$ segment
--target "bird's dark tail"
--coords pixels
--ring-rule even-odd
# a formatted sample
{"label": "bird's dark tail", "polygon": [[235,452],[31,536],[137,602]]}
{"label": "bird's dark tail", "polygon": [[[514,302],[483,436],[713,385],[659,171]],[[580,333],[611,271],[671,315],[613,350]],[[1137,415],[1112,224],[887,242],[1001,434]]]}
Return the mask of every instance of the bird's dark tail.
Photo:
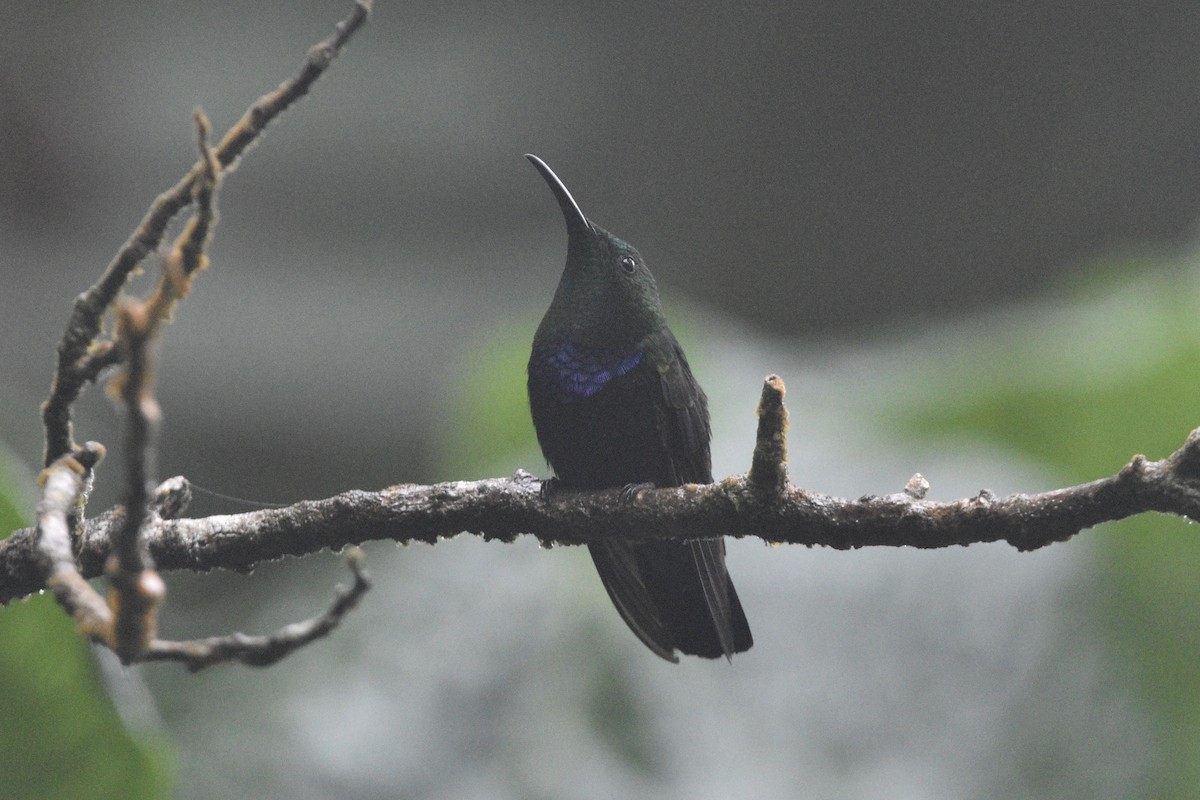
{"label": "bird's dark tail", "polygon": [[727,657],[750,648],[753,642],[748,623],[725,565],[724,540],[712,539],[689,543],[655,542],[636,545],[619,541],[590,544],[589,549],[602,581],[616,608],[631,629],[653,652],[670,661],[677,661],[675,651],[708,658]]}

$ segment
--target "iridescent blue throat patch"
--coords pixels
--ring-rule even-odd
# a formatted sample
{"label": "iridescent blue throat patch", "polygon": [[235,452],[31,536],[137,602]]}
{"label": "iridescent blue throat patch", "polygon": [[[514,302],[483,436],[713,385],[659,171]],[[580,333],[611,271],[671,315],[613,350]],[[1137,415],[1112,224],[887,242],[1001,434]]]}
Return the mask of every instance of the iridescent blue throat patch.
{"label": "iridescent blue throat patch", "polygon": [[569,396],[582,397],[591,397],[613,379],[626,374],[640,363],[643,353],[640,347],[624,357],[609,353],[593,353],[580,350],[571,342],[564,342],[546,355],[544,362],[555,376],[559,389]]}

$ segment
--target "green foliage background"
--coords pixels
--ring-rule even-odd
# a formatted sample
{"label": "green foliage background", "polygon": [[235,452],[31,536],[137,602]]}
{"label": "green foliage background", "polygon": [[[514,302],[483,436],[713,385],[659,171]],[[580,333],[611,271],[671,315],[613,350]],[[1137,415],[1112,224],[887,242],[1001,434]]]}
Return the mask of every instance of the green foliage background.
{"label": "green foliage background", "polygon": [[[1193,265],[1156,266],[1141,257],[1109,263],[1110,280],[1101,284],[1064,286],[1064,302],[1034,311],[1036,319],[1013,319],[981,336],[958,342],[928,362],[920,407],[901,410],[895,419],[923,437],[978,437],[1021,452],[1061,472],[1064,482],[1083,482],[1114,473],[1138,452],[1156,461],[1176,450],[1200,420],[1200,285]],[[1163,798],[1194,797],[1200,780],[1200,550],[1189,522],[1159,515],[1142,515],[1083,534],[1093,546],[1095,595],[1103,601],[1091,609],[1111,657],[1111,669],[1132,685],[1149,710],[1157,728],[1155,781],[1148,796]]]}
{"label": "green foliage background", "polygon": [[[41,595],[0,609],[0,795],[9,800],[45,800],[50,797],[89,800],[160,798],[168,795],[169,780],[165,748],[153,741],[135,739],[126,729],[102,687],[87,644],[74,632],[73,625],[49,595]],[[28,515],[18,510],[33,508],[19,500],[30,493],[17,485],[21,471],[0,469],[0,529],[4,534],[28,524]]]}

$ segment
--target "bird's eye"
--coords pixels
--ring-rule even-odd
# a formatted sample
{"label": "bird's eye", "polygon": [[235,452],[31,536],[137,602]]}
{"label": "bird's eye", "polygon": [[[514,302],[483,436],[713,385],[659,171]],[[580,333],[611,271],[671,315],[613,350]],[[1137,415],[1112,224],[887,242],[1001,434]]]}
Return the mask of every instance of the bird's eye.
{"label": "bird's eye", "polygon": [[620,264],[624,272],[628,273],[632,273],[636,270],[637,264],[634,258],[630,256],[625,256],[620,259]]}

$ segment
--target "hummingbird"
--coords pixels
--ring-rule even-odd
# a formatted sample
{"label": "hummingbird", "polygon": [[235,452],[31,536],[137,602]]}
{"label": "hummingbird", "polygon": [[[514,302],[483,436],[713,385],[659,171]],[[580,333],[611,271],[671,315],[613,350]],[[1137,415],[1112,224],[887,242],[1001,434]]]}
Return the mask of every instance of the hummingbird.
{"label": "hummingbird", "polygon": [[[621,488],[626,500],[642,489],[712,482],[710,451],[711,430],[706,398],[666,320],[655,281],[638,250],[589,220],[553,170],[536,155],[526,154],[554,194],[566,222],[568,243],[565,267],[551,303],[535,333],[528,368],[528,392],[532,418],[541,450],[556,477],[550,485],[573,489]],[[730,657],[753,646],[750,628],[727,570],[723,538],[635,543],[617,538],[587,545],[604,588],[625,623],[652,652],[669,661],[678,662],[677,652],[709,658]]]}

